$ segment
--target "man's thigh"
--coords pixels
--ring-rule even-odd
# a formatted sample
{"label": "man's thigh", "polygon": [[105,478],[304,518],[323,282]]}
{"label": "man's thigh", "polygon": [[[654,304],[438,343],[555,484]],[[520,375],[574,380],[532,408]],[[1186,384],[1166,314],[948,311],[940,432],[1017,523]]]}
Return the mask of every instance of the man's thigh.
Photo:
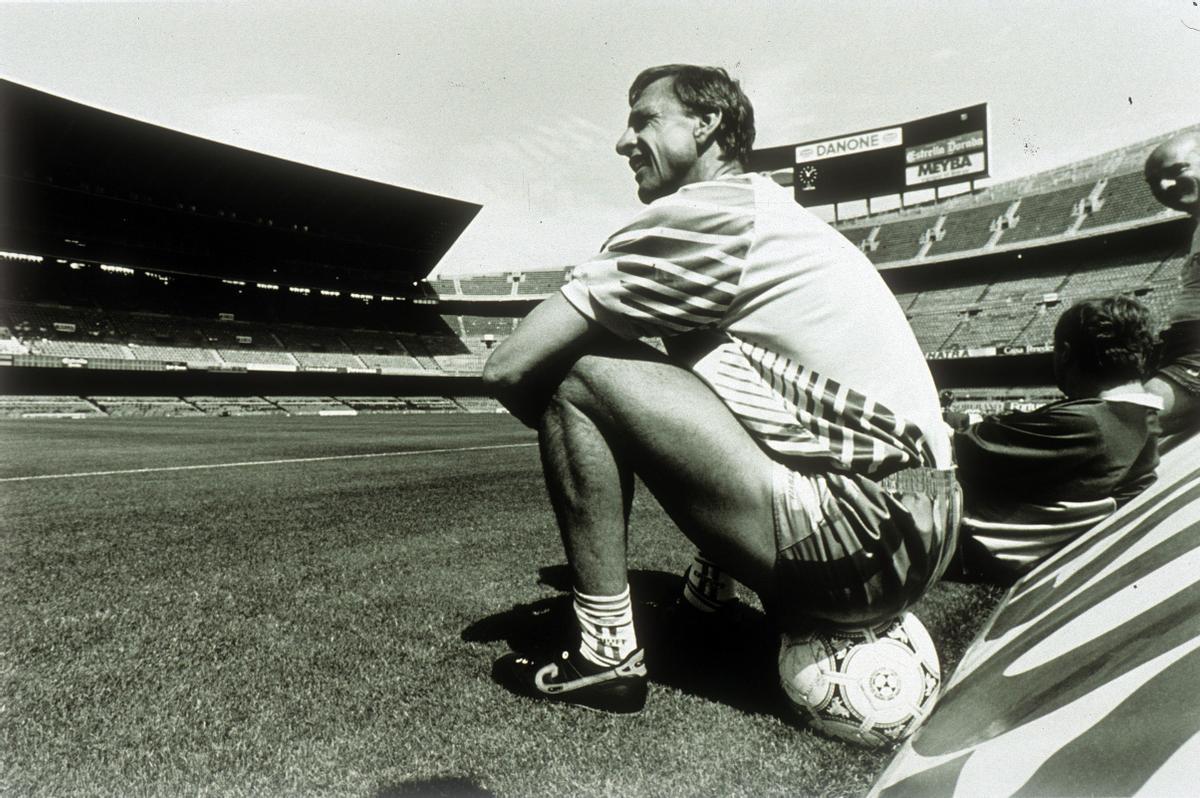
{"label": "man's thigh", "polygon": [[579,358],[552,401],[585,414],[598,427],[617,454],[624,457],[683,532],[720,561],[732,561],[728,567],[740,578],[749,578],[753,587],[760,587],[775,559],[776,545],[772,508],[772,461],[714,392],[692,372],[668,361],[663,354],[647,346],[622,344]]}

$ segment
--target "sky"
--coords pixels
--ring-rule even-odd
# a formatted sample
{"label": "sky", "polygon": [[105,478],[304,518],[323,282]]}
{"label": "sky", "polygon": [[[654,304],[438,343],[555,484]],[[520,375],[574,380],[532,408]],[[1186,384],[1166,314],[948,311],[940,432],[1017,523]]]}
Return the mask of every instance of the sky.
{"label": "sky", "polygon": [[390,2],[89,2],[6,3],[0,0],[0,77],[156,124],[287,159],[480,204],[484,208],[434,270],[439,276],[560,267],[584,260],[640,208],[631,171],[613,149],[627,117],[627,86],[645,66],[681,62],[724,66],[738,79],[755,106],[759,147],[777,146],[892,124],[981,102],[989,103],[992,180],[1020,177],[1200,121],[1200,0],[834,2],[803,0],[556,2],[397,0]]}

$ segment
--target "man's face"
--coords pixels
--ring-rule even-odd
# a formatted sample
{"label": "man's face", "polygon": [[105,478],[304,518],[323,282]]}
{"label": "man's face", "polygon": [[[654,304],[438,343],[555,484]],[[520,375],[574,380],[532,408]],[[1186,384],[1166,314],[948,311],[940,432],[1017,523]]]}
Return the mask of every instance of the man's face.
{"label": "man's face", "polygon": [[694,179],[691,173],[697,164],[698,152],[695,134],[700,119],[690,114],[674,94],[671,77],[666,77],[647,85],[630,109],[627,127],[616,144],[616,151],[627,159],[635,174],[639,198],[644,204],[670,194]]}
{"label": "man's face", "polygon": [[1170,140],[1156,148],[1146,162],[1145,175],[1154,196],[1165,206],[1200,217],[1200,136],[1186,136]]}

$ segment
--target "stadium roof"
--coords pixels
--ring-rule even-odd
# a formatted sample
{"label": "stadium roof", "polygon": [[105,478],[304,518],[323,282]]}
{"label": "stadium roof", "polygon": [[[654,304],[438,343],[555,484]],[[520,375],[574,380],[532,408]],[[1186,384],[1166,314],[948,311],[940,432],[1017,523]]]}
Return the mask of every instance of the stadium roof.
{"label": "stadium roof", "polygon": [[0,79],[5,146],[0,171],[7,209],[0,224],[0,243],[11,248],[34,248],[44,255],[82,257],[79,246],[93,259],[222,276],[293,278],[317,284],[370,285],[408,284],[427,275],[480,210],[479,205],[346,175],[223,144],[111,113]]}

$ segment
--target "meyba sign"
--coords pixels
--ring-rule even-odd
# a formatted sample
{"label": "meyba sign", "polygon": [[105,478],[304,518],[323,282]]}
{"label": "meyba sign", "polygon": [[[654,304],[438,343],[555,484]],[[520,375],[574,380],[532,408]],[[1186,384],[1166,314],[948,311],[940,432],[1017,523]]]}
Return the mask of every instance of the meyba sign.
{"label": "meyba sign", "polygon": [[980,104],[896,125],[755,152],[750,161],[754,171],[774,171],[791,166],[796,200],[802,204],[812,206],[894,195],[987,177],[989,168],[987,104]]}

